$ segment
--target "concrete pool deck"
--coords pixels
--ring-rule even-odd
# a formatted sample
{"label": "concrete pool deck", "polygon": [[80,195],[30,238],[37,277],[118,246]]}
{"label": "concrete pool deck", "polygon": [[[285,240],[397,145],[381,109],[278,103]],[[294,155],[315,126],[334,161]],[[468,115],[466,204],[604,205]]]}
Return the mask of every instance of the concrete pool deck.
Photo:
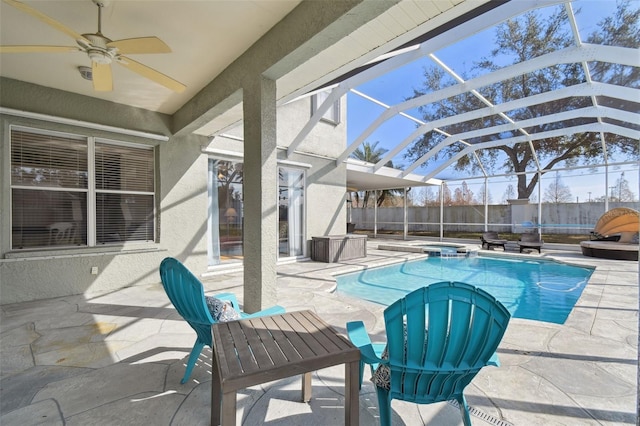
{"label": "concrete pool deck", "polygon": [[[32,424],[101,425],[191,425],[210,424],[211,349],[205,348],[188,384],[180,385],[186,359],[196,335],[176,313],[159,285],[133,287],[89,299],[81,295],[1,306],[0,323],[0,422],[3,426]],[[638,263],[584,257],[576,246],[573,250],[561,250],[546,243],[541,256],[597,268],[565,324],[560,325],[513,318],[498,351],[502,367],[484,369],[467,389],[466,396],[473,409],[473,425],[611,425],[636,424],[638,341]],[[339,263],[299,262],[278,266],[278,302],[288,310],[312,309],[343,334],[346,321],[361,318],[375,339],[382,340],[384,333],[382,314],[384,307],[330,292],[336,286],[332,274],[414,258],[420,254],[377,250],[378,244],[395,244],[397,240],[368,239],[368,257]],[[312,402],[300,403],[300,379],[296,377],[249,388],[238,393],[237,418],[244,425],[334,425],[343,423],[344,395],[344,367],[334,367],[314,372]],[[462,425],[458,410],[447,402],[424,406],[393,401],[393,425]],[[378,425],[376,392],[366,376],[360,395],[360,425]],[[242,299],[242,273],[231,273],[202,279],[208,294],[232,290]]]}

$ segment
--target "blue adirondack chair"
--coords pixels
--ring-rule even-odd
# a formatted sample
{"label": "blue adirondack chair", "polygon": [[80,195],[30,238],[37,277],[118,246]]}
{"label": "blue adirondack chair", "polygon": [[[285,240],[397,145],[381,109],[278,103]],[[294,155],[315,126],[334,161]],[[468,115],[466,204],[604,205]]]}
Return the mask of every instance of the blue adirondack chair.
{"label": "blue adirondack chair", "polygon": [[372,344],[362,321],[347,322],[347,329],[350,340],[361,350],[361,360],[360,381],[365,363],[371,366],[372,376],[377,392],[381,425],[386,426],[391,424],[391,400],[396,399],[425,404],[451,400],[458,402],[465,426],[471,425],[468,407],[463,392],[482,367],[489,365],[499,366],[499,362],[495,352],[509,323],[510,315],[504,306],[486,291],[464,283],[456,282],[440,282],[413,291],[384,310],[387,344]]}
{"label": "blue adirondack chair", "polygon": [[[210,313],[206,304],[203,285],[181,262],[174,258],[168,257],[161,262],[160,269],[161,280],[166,293],[177,311],[189,324],[195,331],[197,335],[196,341],[190,353],[184,376],[180,383],[186,383],[204,346],[212,347],[211,325],[215,322]],[[234,309],[239,312],[242,318],[247,318],[282,313],[286,310],[282,307],[277,305],[253,314],[246,314],[240,310],[236,297],[233,293],[221,293],[214,296],[219,299],[229,301]]]}

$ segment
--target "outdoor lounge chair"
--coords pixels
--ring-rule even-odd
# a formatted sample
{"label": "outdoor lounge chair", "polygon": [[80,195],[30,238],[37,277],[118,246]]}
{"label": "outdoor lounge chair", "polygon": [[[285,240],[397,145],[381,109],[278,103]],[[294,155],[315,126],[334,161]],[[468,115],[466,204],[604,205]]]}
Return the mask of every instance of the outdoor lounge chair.
{"label": "outdoor lounge chair", "polygon": [[361,374],[364,363],[370,364],[378,398],[381,426],[391,425],[391,399],[397,399],[423,404],[454,400],[458,402],[465,426],[471,425],[469,410],[463,392],[482,367],[489,365],[499,366],[495,352],[508,325],[510,314],[502,304],[484,290],[459,282],[439,282],[416,290],[386,308],[384,314],[387,344],[372,344],[361,320],[347,323],[347,329],[350,340],[361,350]]}
{"label": "outdoor lounge chair", "polygon": [[537,232],[533,232],[529,233],[525,233],[521,234],[518,243],[520,249],[520,253],[527,249],[537,250],[539,254],[544,243],[544,241],[540,239],[540,234]]}
{"label": "outdoor lounge chair", "polygon": [[591,237],[589,241],[581,241],[580,243],[582,254],[586,256],[617,260],[638,261],[638,243],[640,224],[640,212],[631,208],[621,207],[617,207],[605,212],[598,220],[594,229],[591,233]]}
{"label": "outdoor lounge chair", "polygon": [[481,238],[482,244],[482,248],[485,248],[489,250],[493,247],[502,247],[503,250],[505,250],[505,244],[509,241],[505,239],[500,239],[498,233],[493,231],[489,231],[482,234]]}
{"label": "outdoor lounge chair", "polygon": [[[215,322],[207,306],[202,283],[179,261],[175,258],[167,257],[160,264],[160,274],[163,286],[170,300],[178,312],[196,332],[197,338],[189,356],[184,376],[180,383],[186,383],[204,346],[212,347],[211,325]],[[251,314],[241,312],[235,295],[231,293],[221,293],[213,297],[228,301],[235,310],[239,312],[242,318],[247,318],[275,314],[284,312],[284,307],[276,306]]]}

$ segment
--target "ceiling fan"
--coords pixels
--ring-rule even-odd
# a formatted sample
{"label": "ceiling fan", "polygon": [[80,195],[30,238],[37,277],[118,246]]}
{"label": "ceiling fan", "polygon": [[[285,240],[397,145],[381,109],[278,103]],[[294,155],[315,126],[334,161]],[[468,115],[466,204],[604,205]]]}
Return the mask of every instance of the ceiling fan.
{"label": "ceiling fan", "polygon": [[101,31],[101,13],[105,3],[101,0],[92,0],[98,8],[98,31],[93,34],[80,34],[30,6],[15,0],[2,0],[6,3],[20,10],[41,20],[55,29],[65,33],[74,39],[78,46],[17,45],[13,46],[0,46],[0,53],[15,53],[66,52],[82,51],[86,53],[91,61],[93,86],[95,91],[109,91],[113,90],[111,63],[115,62],[142,76],[166,87],[176,92],[184,92],[186,86],[164,74],[123,55],[130,54],[171,53],[170,48],[161,40],[154,36],[119,40],[113,41],[103,35]]}

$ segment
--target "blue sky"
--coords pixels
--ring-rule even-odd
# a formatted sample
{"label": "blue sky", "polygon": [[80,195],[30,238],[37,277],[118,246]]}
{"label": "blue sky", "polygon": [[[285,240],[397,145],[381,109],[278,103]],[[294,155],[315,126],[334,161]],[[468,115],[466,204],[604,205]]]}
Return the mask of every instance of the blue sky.
{"label": "blue sky", "polygon": [[[419,89],[423,80],[424,69],[436,65],[430,58],[426,57],[402,67],[375,80],[365,83],[355,89],[388,105],[393,105],[412,97],[415,89]],[[494,37],[494,29],[490,28],[433,54],[458,74],[470,79],[474,74],[474,64],[484,56],[489,56]],[[384,108],[349,92],[347,106],[348,124],[347,133],[348,145],[352,142],[383,112]],[[573,11],[581,10],[576,17],[583,40],[597,28],[597,22],[605,16],[609,16],[616,10],[616,0],[579,0],[573,2]],[[379,142],[378,146],[388,150],[406,138],[416,128],[416,122],[406,118],[397,116],[385,123],[367,138],[368,142]],[[563,181],[571,185],[572,191],[579,200],[594,197],[594,192],[604,192],[604,182],[600,186],[601,188],[594,190],[594,181],[598,175],[589,169],[584,169],[563,175]],[[638,198],[638,174],[637,167],[625,167],[625,177]],[[442,178],[452,179],[469,175],[447,169],[438,176]],[[393,159],[394,165],[404,168],[411,163],[400,154]],[[508,183],[502,183],[492,196],[494,202],[500,201],[502,194]],[[421,174],[426,173],[427,168],[422,167],[415,170]],[[417,118],[421,118],[417,111],[406,111]],[[543,13],[548,13],[551,8],[539,9]],[[609,179],[617,179],[614,173]],[[427,169],[431,169],[435,166],[431,165]]]}

